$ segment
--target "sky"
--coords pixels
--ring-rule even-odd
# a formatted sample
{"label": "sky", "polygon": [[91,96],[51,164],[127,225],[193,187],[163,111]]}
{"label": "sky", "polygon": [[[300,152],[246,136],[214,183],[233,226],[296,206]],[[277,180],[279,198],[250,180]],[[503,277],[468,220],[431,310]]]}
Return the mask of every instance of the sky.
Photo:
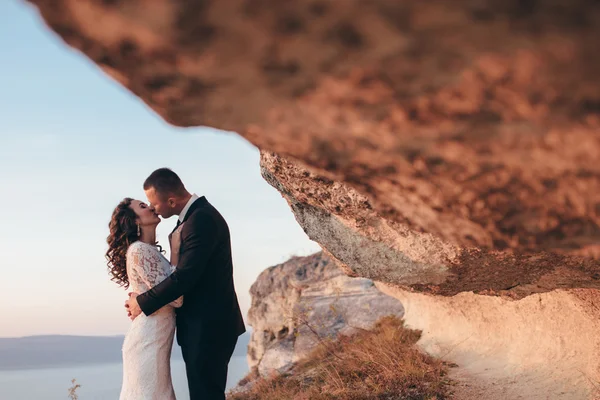
{"label": "sky", "polygon": [[[113,209],[123,197],[133,197],[146,201],[142,187],[144,179],[156,168],[169,167],[178,173],[190,191],[205,196],[225,216],[231,231],[236,289],[245,315],[250,305],[249,288],[263,269],[285,261],[294,255],[308,255],[319,250],[318,245],[308,239],[279,193],[260,177],[258,149],[236,134],[207,128],[177,128],[166,123],[136,97],[112,80],[83,55],[71,49],[43,24],[35,8],[16,0],[1,0],[0,6],[0,231],[0,338],[45,334],[112,335],[125,333],[129,324],[123,306],[127,291],[110,281],[104,256],[107,247],[108,223]],[[168,235],[177,220],[174,216],[158,226],[158,240],[168,248]]]}

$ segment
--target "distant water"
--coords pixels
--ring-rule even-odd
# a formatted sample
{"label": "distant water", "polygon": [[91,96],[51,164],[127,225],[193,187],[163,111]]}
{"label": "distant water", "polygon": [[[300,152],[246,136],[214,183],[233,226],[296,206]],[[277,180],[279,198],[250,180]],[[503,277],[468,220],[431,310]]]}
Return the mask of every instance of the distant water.
{"label": "distant water", "polygon": [[[0,371],[0,400],[30,400],[34,399],[53,400],[68,400],[67,391],[74,377],[82,387],[77,391],[80,400],[118,400],[122,379],[122,363],[116,363],[100,364],[42,369],[35,369],[12,371]],[[171,363],[173,384],[178,400],[189,400],[184,361],[175,359]],[[246,356],[233,356],[229,365],[229,371],[227,385],[228,389],[234,387],[240,379],[244,377],[248,371]]]}

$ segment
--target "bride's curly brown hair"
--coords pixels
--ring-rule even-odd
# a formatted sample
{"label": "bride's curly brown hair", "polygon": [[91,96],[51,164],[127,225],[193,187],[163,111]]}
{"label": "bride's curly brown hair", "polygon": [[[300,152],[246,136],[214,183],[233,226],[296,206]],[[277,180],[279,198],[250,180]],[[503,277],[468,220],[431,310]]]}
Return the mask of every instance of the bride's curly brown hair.
{"label": "bride's curly brown hair", "polygon": [[[126,256],[129,246],[140,239],[140,235],[138,234],[137,215],[131,207],[132,198],[124,198],[117,206],[113,212],[109,225],[110,232],[107,241],[109,247],[106,253],[107,263],[110,275],[112,275],[111,280],[115,282],[126,289],[129,287],[129,283],[126,266]],[[157,241],[154,245],[160,253],[164,253],[164,251]]]}
{"label": "bride's curly brown hair", "polygon": [[133,200],[132,198],[124,198],[117,206],[113,212],[109,225],[110,234],[107,238],[107,242],[109,247],[106,253],[107,263],[111,279],[120,286],[128,288],[129,284],[126,267],[126,258],[127,250],[131,244],[139,239],[137,221],[137,215],[130,206]]}

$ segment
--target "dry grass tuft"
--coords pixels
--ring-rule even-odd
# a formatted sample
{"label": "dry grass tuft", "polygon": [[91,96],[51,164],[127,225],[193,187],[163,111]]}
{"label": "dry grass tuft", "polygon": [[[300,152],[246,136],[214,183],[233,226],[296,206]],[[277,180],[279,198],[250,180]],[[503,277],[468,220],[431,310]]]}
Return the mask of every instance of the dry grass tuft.
{"label": "dry grass tuft", "polygon": [[71,384],[72,382],[72,386],[68,389],[68,398],[71,400],[78,400],[78,396],[77,391],[81,386],[81,385],[76,383],[76,379],[72,379]]}
{"label": "dry grass tuft", "polygon": [[371,399],[390,400],[394,399],[413,400],[441,400],[451,398],[450,382],[447,376],[447,368],[442,362],[418,351],[414,345],[420,337],[420,332],[405,328],[402,321],[394,317],[386,317],[378,322],[374,330],[361,332],[350,337],[342,336],[335,341],[322,342],[313,353],[300,363],[288,374],[256,379],[252,380],[249,391],[229,395],[230,400],[327,400],[331,399],[348,400]]}

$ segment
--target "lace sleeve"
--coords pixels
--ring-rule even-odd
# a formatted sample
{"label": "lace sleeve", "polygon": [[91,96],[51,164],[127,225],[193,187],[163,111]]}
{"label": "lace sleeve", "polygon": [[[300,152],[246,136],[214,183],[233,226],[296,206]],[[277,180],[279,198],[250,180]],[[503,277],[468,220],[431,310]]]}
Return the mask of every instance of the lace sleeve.
{"label": "lace sleeve", "polygon": [[[131,266],[131,276],[128,278],[135,283],[139,287],[147,287],[147,291],[167,278],[172,271],[172,267],[168,270],[163,267],[162,263],[167,261],[162,258],[158,250],[140,243],[133,243],[127,254],[127,264]],[[183,303],[183,296],[168,304],[177,308],[181,307]]]}

